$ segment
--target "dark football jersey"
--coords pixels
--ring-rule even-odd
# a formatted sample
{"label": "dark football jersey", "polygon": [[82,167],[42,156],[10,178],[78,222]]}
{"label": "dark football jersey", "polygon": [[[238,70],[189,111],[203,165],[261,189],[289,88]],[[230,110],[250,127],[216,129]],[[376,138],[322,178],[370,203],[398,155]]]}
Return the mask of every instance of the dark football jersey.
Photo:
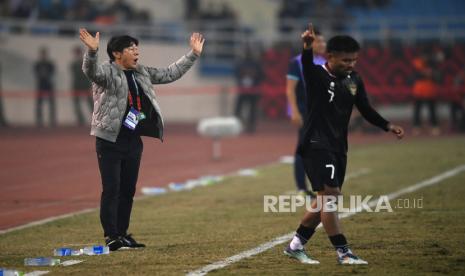
{"label": "dark football jersey", "polygon": [[357,107],[363,117],[372,124],[377,126],[387,131],[388,122],[372,108],[368,100],[362,79],[355,71],[344,77],[341,77],[331,74],[327,67],[327,64],[321,66],[313,64],[313,55],[312,50],[303,50],[302,59],[303,71],[307,96],[306,99],[307,111],[304,121],[304,135],[299,148],[300,153],[305,156],[307,149],[323,149],[337,152],[346,153],[348,148],[347,142],[348,128],[353,105]]}

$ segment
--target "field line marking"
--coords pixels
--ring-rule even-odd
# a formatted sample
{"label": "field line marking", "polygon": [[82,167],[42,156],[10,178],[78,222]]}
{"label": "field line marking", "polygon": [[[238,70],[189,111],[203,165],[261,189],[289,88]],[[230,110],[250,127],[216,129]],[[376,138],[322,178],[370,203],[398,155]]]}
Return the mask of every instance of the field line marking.
{"label": "field line marking", "polygon": [[58,220],[68,218],[77,215],[85,214],[100,209],[98,208],[89,208],[87,209],[82,210],[75,212],[69,213],[57,216],[50,217],[45,219],[35,221],[18,226],[10,228],[4,230],[0,230],[0,235],[28,228],[30,227],[42,225],[51,222]]}
{"label": "field line marking", "polygon": [[[278,237],[270,241],[253,248],[219,261],[212,263],[201,268],[187,273],[188,276],[198,276],[205,275],[211,271],[220,269],[242,260],[243,259],[259,254],[285,242],[290,240],[294,236],[295,232],[292,232]],[[389,200],[394,199],[402,195],[410,193],[426,187],[440,183],[444,180],[465,171],[465,164],[459,166],[435,176],[394,192],[386,195]],[[340,218],[346,218],[358,213],[356,212],[348,212],[340,215]],[[367,204],[371,207],[374,207],[378,202],[378,198],[372,200]],[[358,207],[355,211],[359,211],[362,207]],[[317,228],[321,228],[321,224],[317,227]]]}
{"label": "field line marking", "polygon": [[[41,225],[58,220],[67,218],[78,215],[89,213],[94,211],[99,210],[100,207],[96,207],[92,208],[88,208],[81,210],[60,215],[50,217],[34,221],[24,224],[1,230],[0,231],[0,235],[20,230],[32,227]],[[255,166],[253,169],[257,170],[265,168],[273,165],[277,165],[282,164],[278,162],[274,161],[273,162],[269,162]],[[135,201],[142,200],[151,196],[145,195],[141,195],[134,198]],[[237,170],[233,171],[233,172],[223,175],[224,177],[235,176],[237,175]]]}

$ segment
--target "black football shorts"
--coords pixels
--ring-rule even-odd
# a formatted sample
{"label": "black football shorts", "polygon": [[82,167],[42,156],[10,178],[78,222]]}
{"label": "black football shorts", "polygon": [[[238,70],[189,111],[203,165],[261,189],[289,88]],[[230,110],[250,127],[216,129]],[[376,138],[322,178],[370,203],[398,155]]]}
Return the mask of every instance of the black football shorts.
{"label": "black football shorts", "polygon": [[344,181],[347,162],[347,154],[320,149],[313,149],[307,151],[303,160],[306,173],[311,183],[313,191],[324,191],[324,184],[333,187],[337,187],[341,188]]}

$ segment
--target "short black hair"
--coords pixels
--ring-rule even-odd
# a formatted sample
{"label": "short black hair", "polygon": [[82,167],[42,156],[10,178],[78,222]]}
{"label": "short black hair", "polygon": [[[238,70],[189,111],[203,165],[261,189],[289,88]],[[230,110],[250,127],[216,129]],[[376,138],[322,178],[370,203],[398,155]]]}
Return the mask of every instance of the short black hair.
{"label": "short black hair", "polygon": [[360,46],[358,42],[352,37],[347,35],[338,35],[333,37],[328,41],[327,46],[327,51],[328,53],[337,52],[354,53],[359,51],[360,50]]}
{"label": "short black hair", "polygon": [[121,36],[113,36],[109,41],[107,45],[107,53],[111,61],[114,61],[115,59],[113,52],[122,52],[125,48],[129,47],[133,44],[138,45],[139,41],[135,38],[128,35],[123,35]]}

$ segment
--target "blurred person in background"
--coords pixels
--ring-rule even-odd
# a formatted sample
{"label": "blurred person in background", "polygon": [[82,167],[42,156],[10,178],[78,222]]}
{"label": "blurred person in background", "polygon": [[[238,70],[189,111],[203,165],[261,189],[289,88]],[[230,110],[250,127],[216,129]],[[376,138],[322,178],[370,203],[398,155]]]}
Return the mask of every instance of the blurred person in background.
{"label": "blurred person in background", "polygon": [[8,124],[5,117],[3,106],[3,98],[2,91],[3,93],[2,86],[2,71],[1,62],[0,64],[0,127],[8,127]]}
{"label": "blurred person in background", "polygon": [[56,126],[56,112],[55,97],[54,86],[55,66],[54,62],[49,59],[49,53],[47,48],[43,47],[39,50],[39,60],[35,63],[33,68],[36,79],[36,85],[37,89],[36,96],[36,122],[38,127],[43,127],[43,104],[46,99],[49,104],[49,109],[50,123],[51,127]]}
{"label": "blurred person in background", "polygon": [[77,122],[79,126],[83,126],[85,123],[85,117],[81,105],[81,100],[84,100],[85,104],[89,107],[91,113],[93,109],[93,100],[91,94],[91,84],[89,80],[85,75],[82,70],[82,61],[83,55],[82,50],[79,46],[75,46],[73,51],[74,58],[70,65],[70,70],[72,78],[72,93],[74,110],[76,115]]}
{"label": "blurred person in background", "polygon": [[437,94],[437,88],[436,83],[434,80],[434,74],[432,66],[428,62],[427,58],[424,56],[414,58],[414,67],[416,71],[415,79],[412,90],[412,93],[414,101],[413,122],[413,134],[418,136],[421,132],[421,128],[422,124],[421,119],[421,111],[424,104],[428,107],[429,117],[429,121],[431,125],[431,135],[439,135],[440,131],[436,114]]}
{"label": "blurred person in background", "polygon": [[[286,93],[290,115],[291,123],[298,127],[298,139],[295,153],[294,154],[294,177],[298,193],[298,194],[315,196],[315,193],[307,188],[304,166],[302,158],[297,152],[297,150],[303,135],[303,119],[306,113],[306,98],[305,83],[303,77],[301,58],[301,53],[291,59],[286,77]],[[312,46],[314,53],[313,60],[316,65],[323,65],[326,61],[324,56],[326,49],[326,42],[324,36],[317,30],[315,30],[315,39]]]}
{"label": "blurred person in background", "polygon": [[[256,124],[258,112],[258,105],[260,98],[261,91],[260,90],[260,86],[263,79],[263,73],[259,62],[254,54],[251,50],[247,50],[245,56],[241,58],[236,66],[235,73],[238,94],[236,98],[235,109],[234,115],[239,118],[245,125],[245,130],[249,133],[254,133],[256,128]],[[247,105],[246,115],[244,115],[244,110]]]}
{"label": "blurred person in background", "polygon": [[450,102],[450,114],[451,126],[452,130],[461,132],[465,132],[465,74],[465,70],[460,70],[454,79],[453,90],[453,97]]}
{"label": "blurred person in background", "polygon": [[190,43],[191,51],[166,68],[156,68],[139,64],[139,43],[137,39],[126,35],[112,37],[107,44],[107,51],[110,61],[98,65],[99,31],[94,37],[84,29],[80,29],[80,39],[87,46],[88,50],[84,55],[82,68],[87,77],[92,81],[94,104],[91,127],[91,135],[96,136],[96,149],[102,184],[102,190],[100,212],[100,218],[104,233],[105,241],[110,250],[114,251],[123,247],[130,248],[146,247],[137,241],[127,231],[129,227],[131,214],[143,147],[141,136],[146,136],[163,139],[163,120],[160,108],[154,92],[153,84],[170,83],[182,77],[192,66],[202,52],[204,41],[203,36],[198,33],[191,34]]}

